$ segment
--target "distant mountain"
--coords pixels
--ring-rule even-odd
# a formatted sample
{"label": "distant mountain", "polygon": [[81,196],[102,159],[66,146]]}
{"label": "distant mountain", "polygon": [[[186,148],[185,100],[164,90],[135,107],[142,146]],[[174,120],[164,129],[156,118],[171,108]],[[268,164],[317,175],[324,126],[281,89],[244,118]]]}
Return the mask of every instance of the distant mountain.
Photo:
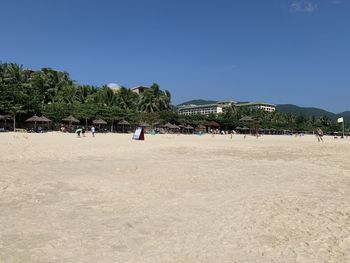
{"label": "distant mountain", "polygon": [[349,123],[350,121],[350,111],[346,111],[341,113],[336,114],[322,109],[311,107],[302,107],[291,104],[279,104],[276,109],[281,112],[294,114],[297,115],[304,115],[305,117],[309,117],[314,116],[317,118],[324,116],[328,117],[334,121],[338,118],[340,117],[344,117],[345,121],[345,122]]}
{"label": "distant mountain", "polygon": [[285,113],[289,113],[297,115],[304,115],[305,117],[309,117],[314,116],[318,118],[319,117],[326,116],[332,119],[332,120],[336,119],[336,114],[333,113],[322,109],[311,107],[302,107],[291,104],[278,104],[276,110]]}
{"label": "distant mountain", "polygon": [[201,105],[210,104],[217,103],[217,101],[212,100],[208,100],[199,99],[195,100],[192,100],[185,102],[182,103],[177,105],[178,106],[189,105],[187,104]]}

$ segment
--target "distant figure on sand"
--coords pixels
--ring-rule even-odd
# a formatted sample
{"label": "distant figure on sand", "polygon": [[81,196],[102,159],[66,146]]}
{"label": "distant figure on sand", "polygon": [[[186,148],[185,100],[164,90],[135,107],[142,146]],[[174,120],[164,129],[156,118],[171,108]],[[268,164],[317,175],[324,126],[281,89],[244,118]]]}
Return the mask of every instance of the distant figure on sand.
{"label": "distant figure on sand", "polygon": [[78,127],[76,131],[78,137],[80,138],[80,135],[82,131],[82,129]]}
{"label": "distant figure on sand", "polygon": [[316,134],[318,141],[319,142],[323,142],[323,134],[324,136],[322,129],[319,128],[316,133]]}
{"label": "distant figure on sand", "polygon": [[86,131],[85,127],[82,127],[82,136],[85,137],[85,133]]}
{"label": "distant figure on sand", "polygon": [[91,128],[92,136],[95,137],[95,127],[93,125]]}

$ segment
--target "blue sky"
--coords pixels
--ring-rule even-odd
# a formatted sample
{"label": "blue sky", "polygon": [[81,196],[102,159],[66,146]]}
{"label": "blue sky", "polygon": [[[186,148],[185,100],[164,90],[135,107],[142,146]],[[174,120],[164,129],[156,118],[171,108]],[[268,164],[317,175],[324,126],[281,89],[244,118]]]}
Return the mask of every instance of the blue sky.
{"label": "blue sky", "polygon": [[224,99],[262,101],[320,107],[336,112],[350,110],[350,0],[90,0],[35,0],[31,1],[1,0],[0,47],[0,59],[4,62],[15,62],[34,69],[49,67],[68,71],[78,83],[100,85],[112,82],[129,87],[137,85],[148,85],[156,81],[163,89],[170,89],[175,104],[191,99]]}

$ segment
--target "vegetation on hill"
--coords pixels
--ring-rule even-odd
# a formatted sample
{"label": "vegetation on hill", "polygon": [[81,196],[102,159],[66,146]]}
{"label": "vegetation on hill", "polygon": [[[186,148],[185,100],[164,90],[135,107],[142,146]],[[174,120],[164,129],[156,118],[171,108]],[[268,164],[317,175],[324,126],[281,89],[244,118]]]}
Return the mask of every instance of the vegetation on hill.
{"label": "vegetation on hill", "polygon": [[213,100],[208,100],[199,99],[195,100],[192,100],[185,102],[182,103],[177,105],[177,106],[190,105],[188,104],[198,105],[213,104],[218,102]]}
{"label": "vegetation on hill", "polygon": [[346,111],[341,113],[336,114],[322,109],[311,107],[302,107],[291,104],[279,104],[281,105],[277,105],[277,109],[279,112],[288,113],[295,115],[302,115],[309,118],[310,117],[315,116],[313,117],[319,118],[325,116],[332,120],[332,121],[336,121],[339,117],[344,117],[346,123],[350,122],[350,111]]}
{"label": "vegetation on hill", "polygon": [[[218,122],[223,129],[234,129],[238,126],[242,126],[292,130],[297,131],[312,131],[319,127],[327,131],[339,131],[340,127],[328,113],[310,115],[286,113],[281,111],[271,113],[260,110],[254,110],[233,107],[227,108],[223,114],[206,116],[200,115],[183,116],[178,114],[171,104],[171,95],[169,91],[162,91],[158,85],[154,84],[141,95],[133,92],[129,89],[122,87],[116,91],[105,86],[99,87],[88,85],[80,85],[70,78],[69,73],[46,68],[37,71],[25,69],[18,64],[8,63],[0,63],[0,115],[9,115],[17,121],[19,126],[25,126],[25,120],[35,114],[39,116],[44,115],[54,121],[56,124],[69,115],[73,115],[86,125],[90,124],[94,119],[101,118],[107,121],[109,125],[123,119],[135,125],[145,121],[150,124],[167,122],[178,124],[195,126],[204,125],[211,120]],[[182,104],[197,104],[215,103],[216,101],[193,100]],[[250,115],[255,121],[251,123],[242,122],[241,118]]]}

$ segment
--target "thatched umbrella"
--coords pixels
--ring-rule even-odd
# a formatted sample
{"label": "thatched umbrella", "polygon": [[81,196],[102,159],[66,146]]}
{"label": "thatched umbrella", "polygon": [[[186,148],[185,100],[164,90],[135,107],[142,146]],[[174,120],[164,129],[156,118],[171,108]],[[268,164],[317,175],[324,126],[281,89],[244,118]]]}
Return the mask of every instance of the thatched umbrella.
{"label": "thatched umbrella", "polygon": [[150,127],[150,125],[148,123],[144,122],[142,123],[140,123],[139,126],[142,127]]}
{"label": "thatched umbrella", "polygon": [[36,124],[37,122],[41,122],[43,121],[41,117],[38,117],[36,114],[34,115],[25,121],[28,122],[34,122],[34,129],[36,132]]}
{"label": "thatched umbrella", "polygon": [[212,128],[216,128],[220,127],[219,123],[218,123],[214,121],[209,121],[206,126]]}
{"label": "thatched umbrella", "polygon": [[52,122],[52,121],[43,115],[40,117],[41,119],[42,124],[46,123],[47,125],[47,129],[48,127],[48,123]]}
{"label": "thatched umbrella", "polygon": [[8,120],[14,119],[9,115],[0,115],[0,120],[3,120],[4,122],[4,130],[6,130],[7,123],[7,119]]}
{"label": "thatched umbrella", "polygon": [[171,124],[171,129],[176,129],[176,130],[180,129],[180,127],[174,124]]}
{"label": "thatched umbrella", "polygon": [[42,122],[47,122],[45,123],[51,122],[51,120],[44,116],[41,116]]}
{"label": "thatched umbrella", "polygon": [[95,121],[94,119],[92,123],[95,125],[99,125],[99,132],[100,130],[101,125],[106,125],[107,123],[105,120],[101,119],[96,119]]}
{"label": "thatched umbrella", "polygon": [[80,123],[78,122],[80,121],[73,116],[71,115],[61,120],[71,123],[69,124],[74,123]]}
{"label": "thatched umbrella", "polygon": [[173,125],[172,124],[168,122],[169,123],[164,124],[163,127],[163,128],[167,128],[171,129]]}
{"label": "thatched umbrella", "polygon": [[251,130],[247,127],[243,127],[241,130],[246,132],[247,131]]}
{"label": "thatched umbrella", "polygon": [[130,123],[129,122],[125,120],[122,120],[117,123],[120,125],[122,125],[122,131],[124,134],[124,129],[125,125],[129,125]]}
{"label": "thatched umbrella", "polygon": [[69,115],[69,116],[61,120],[69,123],[69,126],[71,129],[72,123],[79,123],[79,120],[74,117],[75,116]]}
{"label": "thatched umbrella", "polygon": [[190,126],[192,125],[187,125],[185,128],[189,133],[194,130],[194,127]]}

